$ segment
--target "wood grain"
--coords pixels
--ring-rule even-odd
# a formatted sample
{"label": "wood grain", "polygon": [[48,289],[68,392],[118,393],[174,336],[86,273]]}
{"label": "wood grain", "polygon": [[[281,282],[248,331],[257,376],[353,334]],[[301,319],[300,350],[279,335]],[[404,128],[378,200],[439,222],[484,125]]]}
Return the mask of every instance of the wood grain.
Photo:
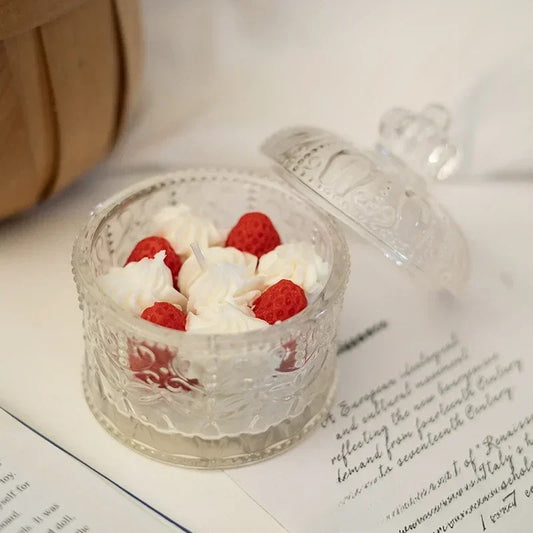
{"label": "wood grain", "polygon": [[109,152],[114,141],[117,117],[116,110],[119,104],[120,76],[120,55],[113,18],[113,8],[111,0],[91,0],[65,15],[41,27],[42,37],[57,116],[59,144],[57,177],[52,190],[56,191],[62,188],[84,169],[88,168]]}
{"label": "wood grain", "polygon": [[110,152],[125,121],[125,117],[137,98],[141,75],[142,43],[138,0],[0,0],[0,219],[25,209],[65,187]]}
{"label": "wood grain", "polygon": [[23,126],[26,130],[29,143],[29,155],[32,159],[36,174],[34,186],[42,197],[54,177],[56,161],[57,137],[57,126],[52,109],[53,105],[39,30],[37,29],[4,40],[4,45],[14,87],[16,91],[23,118]]}
{"label": "wood grain", "polygon": [[31,30],[64,14],[88,0],[0,0],[0,39],[4,39]]}
{"label": "wood grain", "polygon": [[6,217],[34,204],[38,199],[47,179],[38,172],[33,158],[30,137],[25,112],[21,103],[18,83],[12,72],[5,42],[0,42],[0,157],[0,178],[1,182],[0,199],[0,214]]}

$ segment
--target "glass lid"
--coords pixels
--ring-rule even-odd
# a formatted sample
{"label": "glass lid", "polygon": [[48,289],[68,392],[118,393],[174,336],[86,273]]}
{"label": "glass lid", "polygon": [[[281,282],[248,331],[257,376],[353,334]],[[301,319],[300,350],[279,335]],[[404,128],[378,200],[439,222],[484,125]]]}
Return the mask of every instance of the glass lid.
{"label": "glass lid", "polygon": [[436,289],[446,289],[456,293],[462,288],[469,276],[469,257],[467,244],[459,228],[441,205],[434,199],[429,190],[432,181],[446,179],[454,172],[458,158],[457,150],[448,140],[449,113],[441,106],[432,105],[417,113],[402,109],[394,109],[386,113],[380,122],[378,142],[373,150],[358,149],[349,142],[325,130],[309,127],[296,127],[283,130],[270,137],[262,146],[262,151],[280,166],[282,175],[291,185],[379,248],[390,260],[416,274],[420,274]]}

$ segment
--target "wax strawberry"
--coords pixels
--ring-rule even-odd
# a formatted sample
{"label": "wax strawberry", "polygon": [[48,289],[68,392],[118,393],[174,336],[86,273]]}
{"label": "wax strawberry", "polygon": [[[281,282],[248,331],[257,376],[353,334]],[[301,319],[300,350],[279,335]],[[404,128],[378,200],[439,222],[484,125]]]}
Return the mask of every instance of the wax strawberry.
{"label": "wax strawberry", "polygon": [[253,311],[255,316],[271,324],[288,319],[303,310],[307,305],[307,299],[303,289],[289,280],[283,279],[263,292],[253,303]]}
{"label": "wax strawberry", "polygon": [[182,261],[168,241],[165,238],[156,236],[149,236],[138,242],[127,259],[125,264],[133,262],[137,262],[144,258],[153,258],[156,254],[162,250],[166,252],[164,262],[171,272],[174,286],[177,290],[177,283],[178,275],[182,265]]}
{"label": "wax strawberry", "polygon": [[179,309],[175,306],[167,302],[155,302],[153,305],[147,308],[142,312],[141,317],[142,318],[153,323],[169,328],[178,330],[185,331],[186,316],[184,312]]}
{"label": "wax strawberry", "polygon": [[236,248],[244,252],[248,252],[260,257],[264,254],[269,252],[281,244],[281,240],[277,231],[268,216],[259,212],[250,212],[243,215],[229,233],[226,242],[226,246]]}

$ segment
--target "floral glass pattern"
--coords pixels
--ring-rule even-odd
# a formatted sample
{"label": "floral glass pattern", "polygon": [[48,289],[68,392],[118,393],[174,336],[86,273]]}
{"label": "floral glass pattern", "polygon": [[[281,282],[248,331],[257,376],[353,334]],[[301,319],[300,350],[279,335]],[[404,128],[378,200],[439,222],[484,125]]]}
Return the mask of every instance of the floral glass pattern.
{"label": "floral glass pattern", "polygon": [[[349,269],[349,258],[344,238],[331,218],[282,184],[271,173],[215,169],[188,169],[143,181],[96,208],[74,245],[73,268],[83,319],[86,351],[83,377],[86,399],[96,418],[117,439],[139,452],[165,462],[201,468],[229,467],[265,459],[298,442],[326,413],[333,397],[336,368],[336,331]],[[219,227],[228,228],[246,211],[261,210],[270,216],[286,242],[302,240],[314,243],[318,253],[330,264],[330,276],[322,292],[298,315],[284,322],[258,331],[223,335],[201,335],[162,328],[127,313],[118,307],[95,283],[96,277],[115,265],[122,265],[136,241],[150,233],[149,220],[161,207],[186,202],[202,215],[209,216]]]}

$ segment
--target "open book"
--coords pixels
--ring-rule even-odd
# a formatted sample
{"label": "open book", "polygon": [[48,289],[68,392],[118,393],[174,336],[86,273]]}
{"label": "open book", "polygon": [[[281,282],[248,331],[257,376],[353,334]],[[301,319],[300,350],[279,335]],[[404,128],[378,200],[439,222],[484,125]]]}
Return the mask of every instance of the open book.
{"label": "open book", "polygon": [[0,532],[35,533],[61,533],[118,532],[145,533],[149,531],[167,531],[187,530],[138,499],[75,458],[31,429],[4,410],[0,408]]}

